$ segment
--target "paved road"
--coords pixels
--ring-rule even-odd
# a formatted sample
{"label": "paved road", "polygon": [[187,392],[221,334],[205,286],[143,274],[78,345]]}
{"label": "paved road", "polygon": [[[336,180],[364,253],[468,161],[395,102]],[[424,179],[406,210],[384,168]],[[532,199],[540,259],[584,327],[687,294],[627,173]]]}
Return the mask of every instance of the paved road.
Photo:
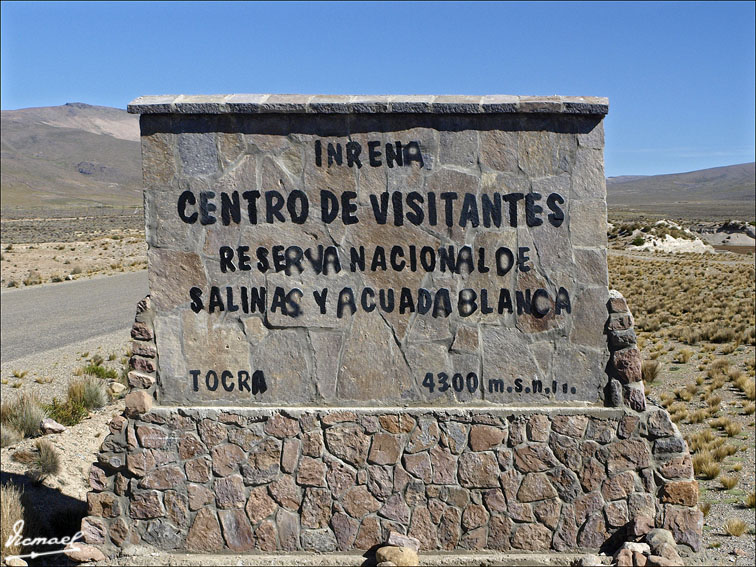
{"label": "paved road", "polygon": [[1,309],[0,322],[0,345],[3,363],[8,361],[131,327],[135,313],[136,303],[148,293],[147,271],[141,271],[100,278],[60,283],[3,292],[0,296]]}

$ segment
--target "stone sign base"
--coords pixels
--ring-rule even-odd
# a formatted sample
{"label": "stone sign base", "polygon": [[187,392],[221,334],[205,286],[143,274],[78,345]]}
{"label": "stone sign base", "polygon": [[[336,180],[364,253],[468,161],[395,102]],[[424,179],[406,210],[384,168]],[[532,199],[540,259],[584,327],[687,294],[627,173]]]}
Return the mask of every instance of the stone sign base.
{"label": "stone sign base", "polygon": [[88,494],[90,518],[85,519],[86,540],[110,549],[142,540],[169,549],[196,551],[325,551],[367,549],[385,541],[390,530],[415,536],[425,550],[568,550],[601,548],[613,534],[632,521],[669,528],[679,542],[698,548],[700,536],[697,490],[685,444],[663,410],[653,408],[642,415],[623,409],[554,408],[544,411],[480,408],[455,411],[424,408],[359,409],[274,411],[249,409],[155,408],[133,420],[115,420],[107,443],[127,453],[119,464],[115,453],[105,454],[92,474],[97,491]]}
{"label": "stone sign base", "polygon": [[677,542],[699,550],[703,517],[697,507],[698,489],[686,443],[664,409],[645,405],[631,316],[621,295],[610,293],[608,331],[611,353],[606,400],[618,407],[575,406],[528,408],[500,407],[282,408],[153,407],[154,353],[149,300],[141,301],[132,334],[136,340],[125,415],[114,418],[90,476],[89,515],[81,524],[85,540],[112,557],[124,546],[146,543],[168,550],[198,552],[365,551],[386,541],[390,530],[413,536],[421,542],[421,550],[567,551],[613,549],[625,540],[639,538],[656,526],[670,530]]}

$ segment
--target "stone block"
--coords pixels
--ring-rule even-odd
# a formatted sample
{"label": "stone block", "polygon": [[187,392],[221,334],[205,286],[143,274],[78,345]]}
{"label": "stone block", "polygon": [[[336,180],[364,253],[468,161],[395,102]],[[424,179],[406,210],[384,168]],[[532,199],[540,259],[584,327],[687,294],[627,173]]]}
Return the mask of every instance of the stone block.
{"label": "stone block", "polygon": [[478,453],[463,453],[460,457],[458,463],[458,476],[460,484],[464,487],[469,488],[481,488],[494,487],[498,486],[499,466],[494,454],[489,452],[482,452]]}
{"label": "stone block", "polygon": [[212,552],[221,550],[224,544],[218,519],[214,511],[208,508],[203,508],[198,511],[188,532],[186,540],[186,546],[188,550],[198,552]]}
{"label": "stone block", "polygon": [[698,504],[699,493],[697,480],[673,481],[665,483],[662,487],[659,500],[663,503],[694,507]]}

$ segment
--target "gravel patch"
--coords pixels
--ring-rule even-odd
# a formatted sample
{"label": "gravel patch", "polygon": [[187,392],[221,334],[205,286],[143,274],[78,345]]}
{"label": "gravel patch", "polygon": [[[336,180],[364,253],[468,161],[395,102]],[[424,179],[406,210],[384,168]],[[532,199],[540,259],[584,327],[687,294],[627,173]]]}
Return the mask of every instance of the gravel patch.
{"label": "gravel patch", "polygon": [[[120,373],[124,366],[124,358],[130,345],[130,328],[92,338],[85,341],[6,362],[0,363],[0,395],[5,402],[25,392],[37,394],[43,402],[48,403],[54,398],[61,399],[65,398],[69,382],[77,378],[77,374],[81,368],[85,367],[93,356],[98,355],[104,359],[103,366],[113,369]],[[116,355],[114,360],[107,360],[112,355]]]}

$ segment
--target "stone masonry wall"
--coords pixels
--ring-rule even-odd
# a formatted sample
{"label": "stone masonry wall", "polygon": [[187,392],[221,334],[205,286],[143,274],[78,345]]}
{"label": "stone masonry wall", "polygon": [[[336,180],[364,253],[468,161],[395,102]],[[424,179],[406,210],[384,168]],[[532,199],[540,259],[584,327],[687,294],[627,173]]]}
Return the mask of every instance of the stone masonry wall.
{"label": "stone masonry wall", "polygon": [[616,542],[640,536],[657,526],[671,530],[677,542],[699,549],[703,517],[697,508],[698,492],[686,443],[664,409],[645,406],[631,316],[621,295],[611,291],[607,329],[612,352],[608,401],[618,402],[618,408],[583,407],[522,410],[490,408],[301,409],[201,408],[151,407],[155,392],[150,299],[140,302],[132,334],[135,339],[130,385],[125,415],[114,419],[90,476],[89,515],[81,524],[85,540],[112,556],[129,544],[144,543],[175,550],[243,552],[364,550],[383,542],[391,530],[419,538],[422,549],[557,551],[609,548]]}

